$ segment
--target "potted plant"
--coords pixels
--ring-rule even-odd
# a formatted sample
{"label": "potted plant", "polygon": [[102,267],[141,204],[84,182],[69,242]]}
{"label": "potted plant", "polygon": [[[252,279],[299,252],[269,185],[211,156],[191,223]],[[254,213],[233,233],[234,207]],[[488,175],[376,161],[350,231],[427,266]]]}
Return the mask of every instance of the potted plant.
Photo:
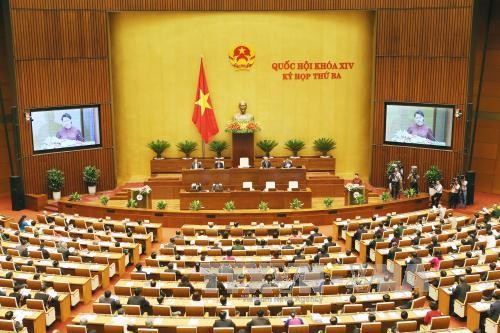
{"label": "potted plant", "polygon": [[353,194],[354,200],[357,205],[360,205],[365,203],[365,199],[361,192],[354,192]]}
{"label": "potted plant", "polygon": [[109,197],[105,196],[101,196],[99,199],[100,203],[104,206],[106,206],[107,205],[109,201]]}
{"label": "potted plant", "polygon": [[303,201],[302,203],[299,199],[296,198],[292,200],[290,204],[290,208],[293,209],[297,210],[302,209],[303,205]]}
{"label": "potted plant", "polygon": [[427,182],[429,186],[433,186],[436,182],[436,181],[440,181],[442,178],[442,174],[440,169],[436,166],[431,166],[425,173],[424,177],[427,179]]}
{"label": "potted plant", "polygon": [[322,137],[324,138],[319,138],[315,140],[314,140],[313,144],[314,150],[321,152],[321,153],[320,157],[325,158],[330,158],[331,156],[327,154],[332,150],[336,148],[336,141],[330,138],[326,138]]}
{"label": "potted plant", "polygon": [[323,200],[323,202],[324,204],[327,209],[331,208],[333,204],[333,199],[329,197],[328,197]]}
{"label": "potted plant", "polygon": [[216,158],[219,159],[223,159],[222,154],[222,152],[228,148],[229,146],[226,141],[220,140],[221,141],[215,140],[209,144],[209,150],[216,153]]}
{"label": "potted plant", "polygon": [[164,201],[158,201],[156,207],[157,209],[161,210],[165,210],[167,206],[167,203]]}
{"label": "potted plant", "polygon": [[290,151],[292,152],[292,158],[299,158],[298,153],[305,148],[305,142],[299,139],[291,139],[285,142],[285,148]]}
{"label": "potted plant", "polygon": [[264,201],[260,201],[258,205],[258,209],[261,211],[267,211],[269,208],[268,203]]}
{"label": "potted plant", "polygon": [[380,195],[380,199],[384,202],[385,202],[389,201],[391,197],[390,198],[390,193],[386,191],[384,192]]}
{"label": "potted plant", "polygon": [[52,193],[54,201],[55,200],[60,200],[61,196],[61,190],[64,185],[64,173],[60,170],[54,168],[47,171],[47,180],[48,188]]}
{"label": "potted plant", "polygon": [[73,192],[75,193],[70,194],[69,199],[69,201],[80,201],[81,199],[81,198],[78,192]]}
{"label": "potted plant", "polygon": [[88,193],[91,194],[95,194],[96,192],[96,187],[101,173],[99,169],[98,169],[94,166],[89,165],[89,166],[84,167],[83,172],[83,180],[88,187]]}
{"label": "potted plant", "polygon": [[165,140],[161,140],[157,139],[158,140],[154,140],[147,144],[148,147],[155,153],[156,153],[156,157],[153,158],[155,159],[163,159],[162,154],[166,149],[170,147],[170,143]]}
{"label": "potted plant", "polygon": [[185,154],[185,158],[184,156],[183,159],[191,159],[190,155],[197,149],[197,143],[193,141],[186,140],[182,142],[180,142],[176,145],[179,151]]}
{"label": "potted plant", "polygon": [[232,211],[236,208],[234,202],[235,201],[230,201],[226,202],[223,208],[226,211]]}
{"label": "potted plant", "polygon": [[278,144],[279,143],[274,140],[270,140],[264,139],[266,140],[261,140],[256,143],[257,147],[261,149],[264,153],[266,157],[270,157],[270,154],[271,152]]}
{"label": "potted plant", "polygon": [[386,173],[387,175],[391,175],[395,170],[395,169],[397,166],[400,170],[402,167],[402,162],[398,160],[391,160],[387,165]]}
{"label": "potted plant", "polygon": [[138,205],[136,200],[132,199],[129,199],[127,202],[126,207],[129,208],[137,208],[137,204]]}
{"label": "potted plant", "polygon": [[200,200],[195,200],[191,202],[190,201],[189,209],[192,211],[197,211],[203,208],[202,204]]}

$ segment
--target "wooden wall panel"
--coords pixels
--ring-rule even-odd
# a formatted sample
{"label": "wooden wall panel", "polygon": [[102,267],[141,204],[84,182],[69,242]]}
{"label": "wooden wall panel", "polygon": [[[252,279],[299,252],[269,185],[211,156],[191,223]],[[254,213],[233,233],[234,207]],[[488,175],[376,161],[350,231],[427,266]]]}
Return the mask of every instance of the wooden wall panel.
{"label": "wooden wall panel", "polygon": [[108,40],[106,18],[110,11],[182,11],[351,10],[377,10],[374,103],[374,120],[372,166],[372,181],[379,186],[385,185],[384,172],[386,162],[392,159],[403,159],[407,165],[419,164],[421,171],[431,164],[441,164],[447,178],[461,169],[464,123],[455,122],[453,151],[444,151],[383,146],[383,101],[433,102],[457,105],[462,108],[466,103],[467,76],[472,12],[472,0],[251,0],[10,0],[15,50],[19,112],[36,107],[94,103],[104,104],[103,121],[103,148],[75,153],[60,153],[52,160],[47,156],[32,156],[29,126],[20,121],[25,182],[31,191],[46,192],[45,183],[39,179],[50,163],[59,165],[70,176],[66,191],[81,190],[80,171],[85,161],[97,161],[103,170],[103,187],[114,186],[110,88]]}

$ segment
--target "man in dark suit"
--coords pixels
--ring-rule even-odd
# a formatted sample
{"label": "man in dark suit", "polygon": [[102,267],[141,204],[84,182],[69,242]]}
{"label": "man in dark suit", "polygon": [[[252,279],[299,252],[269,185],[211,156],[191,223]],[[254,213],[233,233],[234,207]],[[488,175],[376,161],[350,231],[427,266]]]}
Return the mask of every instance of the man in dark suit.
{"label": "man in dark suit", "polygon": [[270,168],[272,167],[271,162],[267,156],[264,156],[262,161],[261,164],[261,168],[265,169]]}
{"label": "man in dark suit", "polygon": [[57,252],[62,254],[64,262],[65,261],[67,261],[69,256],[71,255],[70,251],[67,247],[67,243],[65,242],[61,242],[58,247],[57,250]]}
{"label": "man in dark suit", "polygon": [[497,292],[494,296],[495,302],[492,303],[488,312],[489,317],[495,322],[497,322],[500,314],[500,294],[498,293]]}
{"label": "man in dark suit", "polygon": [[174,269],[174,266],[172,262],[169,262],[167,265],[167,269],[166,267],[165,272],[175,273],[176,276],[176,280],[179,280],[182,276],[181,272],[178,270]]}
{"label": "man in dark suit", "polygon": [[227,312],[225,311],[220,311],[219,314],[219,319],[214,321],[213,327],[231,327],[235,328],[236,326],[234,322],[230,319],[227,319]]}
{"label": "man in dark suit", "polygon": [[106,290],[104,293],[104,295],[100,297],[98,301],[99,303],[110,304],[113,312],[117,311],[121,306],[119,299],[116,299],[112,297],[112,294],[110,290]]}
{"label": "man in dark suit", "polygon": [[293,162],[289,159],[288,158],[286,159],[282,162],[282,168],[289,169],[287,168],[292,168],[293,166]]}
{"label": "man in dark suit", "polygon": [[202,163],[197,160],[197,158],[195,158],[192,163],[191,168],[192,169],[202,169]]}
{"label": "man in dark suit", "polygon": [[219,159],[215,160],[214,167],[216,169],[224,169],[224,162],[221,160],[217,160]]}
{"label": "man in dark suit", "polygon": [[141,309],[141,314],[144,314],[145,312],[149,312],[150,304],[144,296],[141,296],[142,289],[140,288],[135,288],[133,296],[130,296],[127,302],[128,305],[139,305]]}
{"label": "man in dark suit", "polygon": [[459,280],[460,283],[457,285],[453,292],[452,297],[453,299],[457,299],[462,302],[464,302],[467,292],[471,291],[471,286],[467,283],[464,276],[461,276]]}
{"label": "man in dark suit", "polygon": [[410,255],[410,258],[407,263],[407,270],[413,272],[415,272],[417,268],[417,264],[418,265],[422,263],[422,259],[417,256],[416,252],[412,252]]}
{"label": "man in dark suit", "polygon": [[387,259],[394,260],[396,252],[397,253],[402,251],[402,249],[398,247],[397,243],[393,243],[393,244],[392,248],[388,251]]}
{"label": "man in dark suit", "polygon": [[262,326],[271,325],[270,321],[268,318],[264,318],[264,310],[260,309],[257,313],[257,317],[255,317],[250,321],[247,323],[247,327],[250,332],[253,326]]}
{"label": "man in dark suit", "polygon": [[9,297],[13,297],[16,298],[17,303],[18,307],[25,305],[26,299],[32,298],[31,297],[31,295],[27,295],[27,296],[22,295],[21,291],[24,287],[24,285],[23,285],[18,284],[14,286],[13,291],[13,292],[9,294]]}
{"label": "man in dark suit", "polygon": [[44,303],[45,308],[54,307],[55,307],[58,301],[57,296],[53,298],[47,292],[47,287],[45,283],[42,283],[42,285],[39,291],[35,293],[34,298],[35,299],[42,300]]}

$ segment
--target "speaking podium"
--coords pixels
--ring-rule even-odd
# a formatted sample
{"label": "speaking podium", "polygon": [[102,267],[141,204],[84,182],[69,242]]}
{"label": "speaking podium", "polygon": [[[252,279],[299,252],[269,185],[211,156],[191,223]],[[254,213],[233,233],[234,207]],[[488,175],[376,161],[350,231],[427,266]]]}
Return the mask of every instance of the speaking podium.
{"label": "speaking podium", "polygon": [[[145,194],[141,194],[140,191],[139,189],[130,189],[129,192],[129,199],[131,199],[136,200],[137,204],[137,208],[141,208],[150,209],[152,208],[152,198],[151,194]],[[140,194],[139,198],[141,198],[141,200],[137,199],[139,194]]]}
{"label": "speaking podium", "polygon": [[354,193],[359,193],[363,196],[365,205],[367,202],[368,204],[368,198],[366,194],[366,188],[363,186],[359,186],[355,188],[349,191],[349,190],[345,188],[344,191],[344,205],[348,206],[353,205],[357,205],[354,195]]}
{"label": "speaking podium", "polygon": [[252,166],[254,165],[254,133],[232,133],[232,157],[233,167],[237,168],[239,166],[239,162],[241,157],[247,157],[249,160],[249,165]]}

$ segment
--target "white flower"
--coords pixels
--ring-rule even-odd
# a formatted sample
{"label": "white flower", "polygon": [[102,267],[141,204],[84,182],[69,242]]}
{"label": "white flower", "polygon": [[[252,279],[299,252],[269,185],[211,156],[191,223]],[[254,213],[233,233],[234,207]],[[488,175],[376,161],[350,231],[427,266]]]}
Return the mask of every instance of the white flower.
{"label": "white flower", "polygon": [[353,195],[354,198],[357,198],[361,196],[359,192],[354,192]]}
{"label": "white flower", "polygon": [[137,201],[139,201],[143,200],[143,196],[140,194],[139,193],[136,197]]}

